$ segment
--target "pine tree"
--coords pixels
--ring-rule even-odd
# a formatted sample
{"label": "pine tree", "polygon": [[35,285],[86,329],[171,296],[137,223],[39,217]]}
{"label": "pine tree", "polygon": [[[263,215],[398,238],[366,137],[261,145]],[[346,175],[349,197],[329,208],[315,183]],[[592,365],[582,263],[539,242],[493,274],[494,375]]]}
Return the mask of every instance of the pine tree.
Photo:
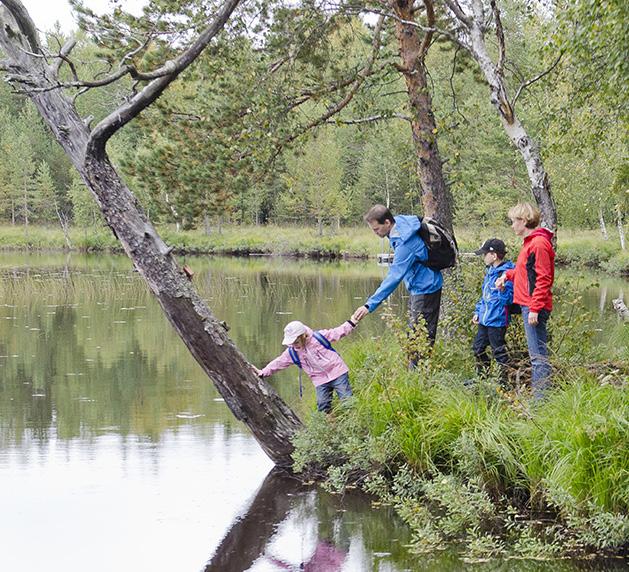
{"label": "pine tree", "polygon": [[70,183],[67,192],[72,209],[72,215],[73,223],[78,226],[84,228],[92,228],[103,224],[102,215],[94,199],[85,185],[74,169],[70,173]]}
{"label": "pine tree", "polygon": [[35,191],[33,201],[34,218],[37,222],[44,223],[56,223],[60,214],[60,207],[55,184],[52,178],[50,168],[45,161],[41,161],[38,166],[35,178]]}

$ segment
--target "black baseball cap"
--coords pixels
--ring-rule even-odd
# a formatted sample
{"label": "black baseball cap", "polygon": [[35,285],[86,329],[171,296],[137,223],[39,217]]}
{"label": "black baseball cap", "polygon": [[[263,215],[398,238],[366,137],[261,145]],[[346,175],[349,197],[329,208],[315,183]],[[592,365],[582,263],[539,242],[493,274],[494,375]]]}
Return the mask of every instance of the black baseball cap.
{"label": "black baseball cap", "polygon": [[506,248],[505,243],[501,240],[497,238],[490,238],[484,242],[482,246],[474,253],[477,255],[483,255],[489,252],[495,252],[504,255],[506,252]]}

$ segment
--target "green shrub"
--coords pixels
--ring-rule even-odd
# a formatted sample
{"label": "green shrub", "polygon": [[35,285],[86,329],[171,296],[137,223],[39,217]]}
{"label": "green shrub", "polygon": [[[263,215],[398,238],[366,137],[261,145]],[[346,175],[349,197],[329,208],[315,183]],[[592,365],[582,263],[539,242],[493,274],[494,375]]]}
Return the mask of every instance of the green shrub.
{"label": "green shrub", "polygon": [[619,247],[617,243],[610,241],[604,241],[599,238],[585,238],[581,239],[575,239],[568,241],[560,241],[558,246],[556,260],[557,264],[575,264],[580,266],[596,268],[600,267],[614,256],[619,251]]}
{"label": "green shrub", "polygon": [[[455,278],[460,288],[452,288],[452,300],[444,300],[446,334],[430,352],[417,334],[408,335],[402,323],[383,312],[389,331],[382,338],[355,344],[344,353],[351,367],[355,396],[330,417],[316,416],[296,440],[297,469],[303,469],[314,461],[325,468],[329,486],[337,491],[356,483],[392,506],[413,529],[413,549],[419,552],[434,550],[451,540],[461,541],[462,552],[468,559],[502,555],[526,558],[549,558],[598,550],[620,552],[629,546],[629,458],[629,397],[626,363],[609,361],[609,356],[626,356],[626,345],[606,352],[594,345],[589,316],[568,284],[564,285],[562,294],[575,300],[553,318],[551,352],[554,369],[554,387],[543,402],[530,403],[527,391],[502,393],[493,379],[477,380],[472,389],[463,385],[469,373],[470,352],[468,282],[476,279],[474,266],[462,267]],[[416,370],[407,369],[410,355],[418,357]]]}
{"label": "green shrub", "polygon": [[552,497],[556,491],[565,491],[581,502],[592,502],[603,509],[613,511],[629,511],[629,403],[629,392],[625,386],[603,385],[585,375],[581,379],[564,382],[563,387],[552,394],[535,415],[535,423],[526,425],[522,441],[524,448],[524,460],[530,480],[544,487]]}
{"label": "green shrub", "polygon": [[622,275],[626,276],[629,275],[629,250],[621,250],[612,256],[602,264],[602,268],[610,274]]}

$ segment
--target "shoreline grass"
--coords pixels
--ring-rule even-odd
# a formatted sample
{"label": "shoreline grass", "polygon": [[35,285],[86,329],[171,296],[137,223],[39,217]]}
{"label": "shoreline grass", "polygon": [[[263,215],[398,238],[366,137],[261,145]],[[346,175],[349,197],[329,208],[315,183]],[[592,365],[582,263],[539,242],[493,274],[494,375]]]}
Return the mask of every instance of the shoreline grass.
{"label": "shoreline grass", "polygon": [[[591,325],[585,308],[578,308],[582,321],[572,319],[569,308],[553,318],[551,352],[554,370],[553,388],[541,402],[531,402],[527,379],[527,364],[519,364],[512,391],[500,390],[496,379],[476,378],[470,387],[470,340],[455,334],[457,325],[470,318],[459,303],[450,309],[450,334],[438,340],[433,353],[420,360],[416,370],[407,369],[408,357],[415,350],[402,322],[387,319],[388,335],[351,345],[343,354],[350,367],[354,397],[338,406],[331,417],[313,412],[304,430],[296,437],[295,470],[324,479],[324,487],[341,494],[348,488],[359,487],[395,509],[413,530],[412,550],[422,554],[454,545],[463,561],[482,561],[488,558],[545,559],[597,556],[623,556],[629,552],[629,368],[627,360],[627,329],[619,340],[622,356],[609,347],[602,352],[587,340]],[[525,341],[510,338],[511,352],[523,349]],[[561,344],[564,332],[579,341],[574,345]]]}
{"label": "shoreline grass", "polygon": [[[166,243],[173,247],[173,252],[182,255],[265,255],[316,258],[331,258],[360,259],[375,258],[380,251],[388,251],[388,244],[376,238],[366,226],[325,229],[323,236],[319,236],[316,229],[296,226],[243,226],[229,225],[208,235],[199,230],[178,232],[171,226],[157,228]],[[70,247],[60,229],[32,225],[28,227],[0,225],[0,250],[35,251],[64,251],[122,253],[123,249],[110,231],[104,227],[91,229],[71,228],[69,235]],[[629,276],[629,251],[623,251],[617,241],[612,240],[604,241],[597,231],[560,230],[558,234],[557,264],[585,268],[599,269],[611,275]],[[508,228],[455,228],[456,236],[462,256],[470,256],[482,241],[491,236],[501,237],[508,245],[508,256],[515,258],[519,249],[519,242]]]}

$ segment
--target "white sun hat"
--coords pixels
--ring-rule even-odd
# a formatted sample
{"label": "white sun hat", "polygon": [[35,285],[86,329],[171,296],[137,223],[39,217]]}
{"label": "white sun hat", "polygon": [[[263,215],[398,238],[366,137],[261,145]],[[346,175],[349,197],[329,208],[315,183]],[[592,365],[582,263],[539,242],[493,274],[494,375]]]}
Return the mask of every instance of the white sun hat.
{"label": "white sun hat", "polygon": [[281,345],[290,345],[294,343],[296,339],[307,331],[305,326],[302,322],[298,321],[293,321],[288,323],[284,329],[284,338]]}

